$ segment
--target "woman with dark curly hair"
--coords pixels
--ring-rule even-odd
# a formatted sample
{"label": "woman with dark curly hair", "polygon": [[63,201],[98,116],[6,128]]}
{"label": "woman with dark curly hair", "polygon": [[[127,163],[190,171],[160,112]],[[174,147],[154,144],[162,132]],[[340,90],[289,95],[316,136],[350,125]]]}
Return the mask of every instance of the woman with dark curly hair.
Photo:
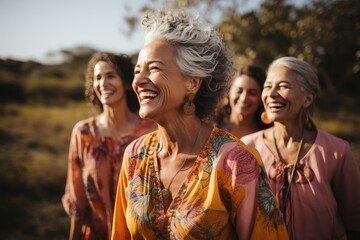
{"label": "woman with dark curly hair", "polygon": [[233,79],[227,99],[227,103],[225,107],[220,107],[219,115],[217,119],[217,126],[231,133],[239,138],[244,136],[266,128],[270,126],[270,124],[264,124],[261,120],[261,115],[264,110],[261,98],[261,94],[266,76],[265,72],[262,68],[252,65],[248,65],[241,68],[234,79]]}
{"label": "woman with dark curly hair", "polygon": [[135,94],[130,87],[133,79],[133,65],[129,56],[102,52],[94,54],[88,64],[86,79],[86,98],[101,114],[78,122],[73,128],[69,150],[68,171],[65,193],[62,198],[64,209],[71,217],[70,239],[110,239],[116,188],[124,149],[134,139],[155,129],[156,125],[150,121],[141,119],[136,112],[139,106]]}
{"label": "woman with dark curly hair", "polygon": [[233,65],[217,31],[196,17],[179,10],[169,11],[162,10],[157,12],[147,14],[142,21],[146,39],[144,47],[140,51],[135,69],[133,86],[140,103],[139,116],[155,121],[158,125],[158,130],[143,136],[130,143],[125,152],[119,179],[114,215],[112,239],[287,239],[287,233],[280,214],[264,173],[260,167],[261,159],[255,150],[247,147],[237,138],[229,133],[212,126],[212,120],[217,106],[227,92],[233,71]]}

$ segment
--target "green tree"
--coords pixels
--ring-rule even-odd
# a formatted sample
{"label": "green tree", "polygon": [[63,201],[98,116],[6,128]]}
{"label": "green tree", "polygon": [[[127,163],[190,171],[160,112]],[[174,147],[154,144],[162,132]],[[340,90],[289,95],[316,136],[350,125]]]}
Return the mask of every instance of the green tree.
{"label": "green tree", "polygon": [[[158,5],[154,8],[158,8],[159,4],[199,11],[208,20],[217,26],[224,36],[224,41],[234,55],[236,63],[240,66],[244,64],[255,64],[266,68],[271,61],[282,56],[293,56],[308,62],[317,69],[323,89],[331,93],[354,93],[360,86],[360,33],[360,2],[356,0],[310,0],[299,7],[286,0],[264,0],[257,9],[246,12],[241,11],[247,2],[230,0],[186,0],[174,1],[154,0]],[[128,16],[133,27],[138,24],[139,14],[132,14]],[[145,4],[140,11],[151,10],[151,6]]]}

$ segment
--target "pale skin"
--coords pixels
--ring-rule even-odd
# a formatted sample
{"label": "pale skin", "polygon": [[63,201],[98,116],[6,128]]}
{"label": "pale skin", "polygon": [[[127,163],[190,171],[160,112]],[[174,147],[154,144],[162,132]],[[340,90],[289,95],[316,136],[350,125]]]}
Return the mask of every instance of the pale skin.
{"label": "pale skin", "polygon": [[195,114],[186,115],[183,110],[183,106],[186,101],[186,93],[192,93],[196,94],[200,87],[202,79],[198,77],[191,77],[182,75],[179,67],[174,58],[175,50],[174,46],[163,40],[153,40],[145,45],[139,54],[138,61],[135,67],[135,75],[133,83],[133,88],[137,95],[140,103],[140,108],[139,113],[141,117],[150,119],[154,121],[158,124],[159,134],[160,138],[158,152],[158,158],[160,170],[160,178],[162,183],[165,188],[169,188],[171,195],[163,204],[166,211],[177,193],[190,171],[200,151],[206,142],[213,128],[200,120]]}
{"label": "pale skin", "polygon": [[261,103],[261,88],[255,79],[254,79],[244,74],[235,78],[230,89],[229,94],[229,101],[231,109],[230,117],[229,122],[230,132],[239,138],[240,138],[246,135],[258,131],[255,119],[254,121],[255,114]]}
{"label": "pale skin", "polygon": [[[280,160],[288,164],[294,164],[296,160],[297,154],[299,148],[302,132],[304,128],[301,117],[303,110],[307,108],[314,101],[315,95],[312,93],[306,93],[300,88],[299,77],[294,71],[282,66],[275,66],[269,70],[267,78],[264,84],[264,88],[262,94],[262,99],[268,118],[274,122],[274,126],[264,131],[264,137],[265,143],[274,154],[280,158]],[[308,151],[314,142],[316,136],[316,132],[305,129],[304,134],[304,144],[299,155],[300,160]],[[280,152],[280,156],[278,156],[274,140],[274,134],[276,139],[276,144]]]}

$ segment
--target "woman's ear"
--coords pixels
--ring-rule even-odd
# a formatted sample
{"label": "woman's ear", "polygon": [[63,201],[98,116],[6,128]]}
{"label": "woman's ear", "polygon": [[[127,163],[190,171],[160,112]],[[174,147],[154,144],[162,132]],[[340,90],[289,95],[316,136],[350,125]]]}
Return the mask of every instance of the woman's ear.
{"label": "woman's ear", "polygon": [[304,108],[308,108],[314,101],[316,96],[315,93],[311,92],[312,93],[308,93],[306,94],[303,106]]}
{"label": "woman's ear", "polygon": [[199,89],[200,87],[202,82],[202,78],[198,77],[189,77],[187,81],[187,88],[189,92],[196,93]]}

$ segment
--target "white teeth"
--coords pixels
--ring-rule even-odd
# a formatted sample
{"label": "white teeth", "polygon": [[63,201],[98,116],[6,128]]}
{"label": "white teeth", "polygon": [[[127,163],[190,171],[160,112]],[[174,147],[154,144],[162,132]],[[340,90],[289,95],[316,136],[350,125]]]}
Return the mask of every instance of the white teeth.
{"label": "white teeth", "polygon": [[101,91],[101,95],[110,95],[114,93],[114,91],[110,90],[103,90],[105,91]]}
{"label": "white teeth", "polygon": [[140,98],[155,98],[158,94],[154,92],[152,92],[148,91],[150,92],[140,92],[139,94]]}
{"label": "white teeth", "polygon": [[286,105],[282,103],[270,103],[267,105],[271,108],[280,108]]}

